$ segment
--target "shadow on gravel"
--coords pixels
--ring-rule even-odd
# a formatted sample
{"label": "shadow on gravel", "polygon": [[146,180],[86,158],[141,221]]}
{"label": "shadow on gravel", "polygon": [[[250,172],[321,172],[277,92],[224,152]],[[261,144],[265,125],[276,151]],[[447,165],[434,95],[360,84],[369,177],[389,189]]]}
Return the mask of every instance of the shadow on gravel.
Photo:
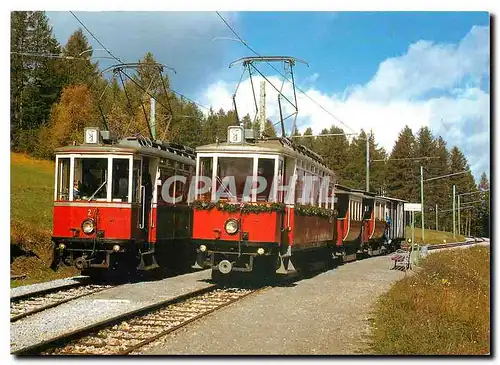
{"label": "shadow on gravel", "polygon": [[89,280],[93,283],[100,284],[112,284],[114,285],[143,282],[152,282],[196,272],[203,270],[190,268],[183,271],[161,268],[151,270],[135,272],[127,272],[119,271],[103,272],[101,275],[93,277],[83,276],[77,280]]}
{"label": "shadow on gravel", "polygon": [[227,276],[221,276],[216,280],[212,279],[200,280],[200,281],[212,284],[216,284],[228,287],[236,287],[244,289],[256,289],[264,287],[296,287],[298,282],[302,280],[311,279],[326,272],[335,270],[342,266],[342,262],[337,262],[326,268],[303,271],[293,271],[286,275],[280,274],[264,277],[254,273],[249,273],[233,272]]}

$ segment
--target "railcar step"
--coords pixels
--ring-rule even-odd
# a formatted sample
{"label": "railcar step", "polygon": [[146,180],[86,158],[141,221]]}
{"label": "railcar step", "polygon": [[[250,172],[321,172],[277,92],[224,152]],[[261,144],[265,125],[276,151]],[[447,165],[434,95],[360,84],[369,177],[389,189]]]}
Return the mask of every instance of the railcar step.
{"label": "railcar step", "polygon": [[140,263],[137,268],[137,270],[142,271],[150,270],[154,269],[159,268],[159,266],[156,261],[154,253],[154,251],[150,251],[142,253],[141,252],[141,256]]}
{"label": "railcar step", "polygon": [[276,270],[276,274],[279,274],[284,275],[296,272],[296,270],[291,261],[287,256],[286,258],[282,259],[281,262],[280,267]]}

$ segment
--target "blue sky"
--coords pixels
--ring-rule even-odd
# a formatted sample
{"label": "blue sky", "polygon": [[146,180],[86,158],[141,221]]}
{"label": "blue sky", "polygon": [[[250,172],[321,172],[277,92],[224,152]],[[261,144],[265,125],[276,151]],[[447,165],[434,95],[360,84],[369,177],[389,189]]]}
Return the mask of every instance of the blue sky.
{"label": "blue sky", "polygon": [[[442,135],[450,148],[457,144],[465,153],[477,179],[483,170],[489,175],[489,138],[490,130],[489,107],[489,14],[483,12],[224,12],[223,16],[242,38],[262,55],[290,55],[307,61],[310,66],[296,65],[296,80],[303,90],[354,130],[372,129],[381,145],[390,151],[399,131],[408,123],[415,133],[421,125],[428,125],[435,135]],[[171,76],[172,87],[207,106],[229,108],[233,91],[241,73],[241,68],[227,68],[230,62],[240,57],[252,55],[242,44],[225,38],[234,36],[215,12],[75,12],[85,25],[116,55],[126,61],[136,61],[150,50],[159,61],[175,68],[178,74]],[[309,101],[299,97],[299,115],[298,124],[301,129],[311,126],[316,132],[338,122]],[[55,34],[62,45],[79,25],[69,12],[47,12]],[[237,106],[244,112],[251,112],[253,100],[242,86]],[[267,96],[269,118],[276,117],[276,100],[270,91]],[[101,48],[89,35],[93,48]],[[100,60],[102,66],[108,65],[110,61]],[[106,55],[97,50],[94,55]],[[242,84],[248,87],[248,79]]]}

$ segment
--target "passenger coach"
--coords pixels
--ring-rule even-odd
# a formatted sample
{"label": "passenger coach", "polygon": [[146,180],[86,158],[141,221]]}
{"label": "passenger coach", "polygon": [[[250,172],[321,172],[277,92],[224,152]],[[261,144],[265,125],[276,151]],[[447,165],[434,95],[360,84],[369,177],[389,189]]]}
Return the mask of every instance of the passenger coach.
{"label": "passenger coach", "polygon": [[328,261],[334,240],[334,173],[323,164],[320,156],[302,146],[284,138],[262,140],[256,139],[252,131],[239,126],[230,126],[227,142],[208,145],[197,148],[196,183],[198,190],[194,203],[193,240],[197,247],[199,265],[212,268],[215,278],[233,271],[273,273],[282,266],[286,268],[290,257],[296,270],[304,269],[310,260]]}
{"label": "passenger coach", "polygon": [[[217,279],[232,272],[257,272],[268,276],[276,272],[286,273],[291,260],[294,270],[303,271],[318,265],[329,267],[334,259],[339,258],[345,261],[355,260],[358,253],[374,255],[394,249],[404,237],[404,224],[402,212],[402,201],[336,185],[335,173],[326,167],[321,157],[312,151],[285,138],[256,139],[253,130],[246,130],[241,126],[230,126],[227,141],[197,148],[196,175],[196,195],[193,204],[193,241],[197,249],[197,265],[212,269],[212,277]],[[387,221],[385,217],[390,217],[392,222]]]}

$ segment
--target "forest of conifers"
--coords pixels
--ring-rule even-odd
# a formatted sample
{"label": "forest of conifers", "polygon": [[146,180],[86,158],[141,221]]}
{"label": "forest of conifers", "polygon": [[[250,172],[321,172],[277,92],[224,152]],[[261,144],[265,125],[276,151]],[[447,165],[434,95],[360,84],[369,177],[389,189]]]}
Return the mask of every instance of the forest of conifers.
{"label": "forest of conifers", "polygon": [[[147,85],[157,101],[156,114],[157,137],[194,147],[225,139],[228,126],[237,123],[235,113],[230,110],[204,110],[197,104],[180,96],[171,90],[168,76],[163,74],[164,90],[161,79],[148,68],[139,68],[133,76],[134,81],[126,79],[123,86],[117,78],[107,78],[102,74],[98,62],[93,62],[91,47],[82,29],[76,29],[64,45],[60,45],[54,35],[44,12],[11,12],[11,150],[52,160],[55,148],[75,141],[82,142],[84,128],[88,126],[102,126],[104,114],[109,129],[121,137],[146,132],[148,127],[145,115],[149,114],[149,97],[138,85]],[[406,125],[400,132],[392,151],[386,151],[377,144],[375,135],[370,133],[370,191],[414,202],[420,202],[420,165],[424,168],[425,179],[470,169],[467,159],[458,147],[449,145],[439,136],[433,136],[428,126],[413,131]],[[342,136],[298,138],[296,140],[323,156],[326,165],[336,172],[339,184],[361,189],[365,189],[365,167],[367,131],[362,130],[358,137],[349,138]],[[424,186],[425,198],[425,227],[435,229],[435,206],[438,205],[440,230],[452,231],[452,185],[456,186],[456,194],[490,189],[487,176],[484,172],[476,182],[470,170],[468,173],[427,182]],[[471,218],[471,235],[489,236],[489,192],[462,196],[462,204],[480,200],[461,212],[462,228],[466,219]],[[342,129],[332,124],[322,130],[320,134],[344,133]],[[148,63],[158,62],[149,51],[137,62]],[[170,113],[160,105],[171,105],[173,119],[169,118]],[[297,129],[296,134],[313,134],[309,128],[302,132]],[[249,115],[243,117],[247,126],[252,126]],[[430,159],[414,159],[423,156],[438,157]],[[269,127],[270,135],[277,133]],[[268,126],[275,122],[268,121]]]}

